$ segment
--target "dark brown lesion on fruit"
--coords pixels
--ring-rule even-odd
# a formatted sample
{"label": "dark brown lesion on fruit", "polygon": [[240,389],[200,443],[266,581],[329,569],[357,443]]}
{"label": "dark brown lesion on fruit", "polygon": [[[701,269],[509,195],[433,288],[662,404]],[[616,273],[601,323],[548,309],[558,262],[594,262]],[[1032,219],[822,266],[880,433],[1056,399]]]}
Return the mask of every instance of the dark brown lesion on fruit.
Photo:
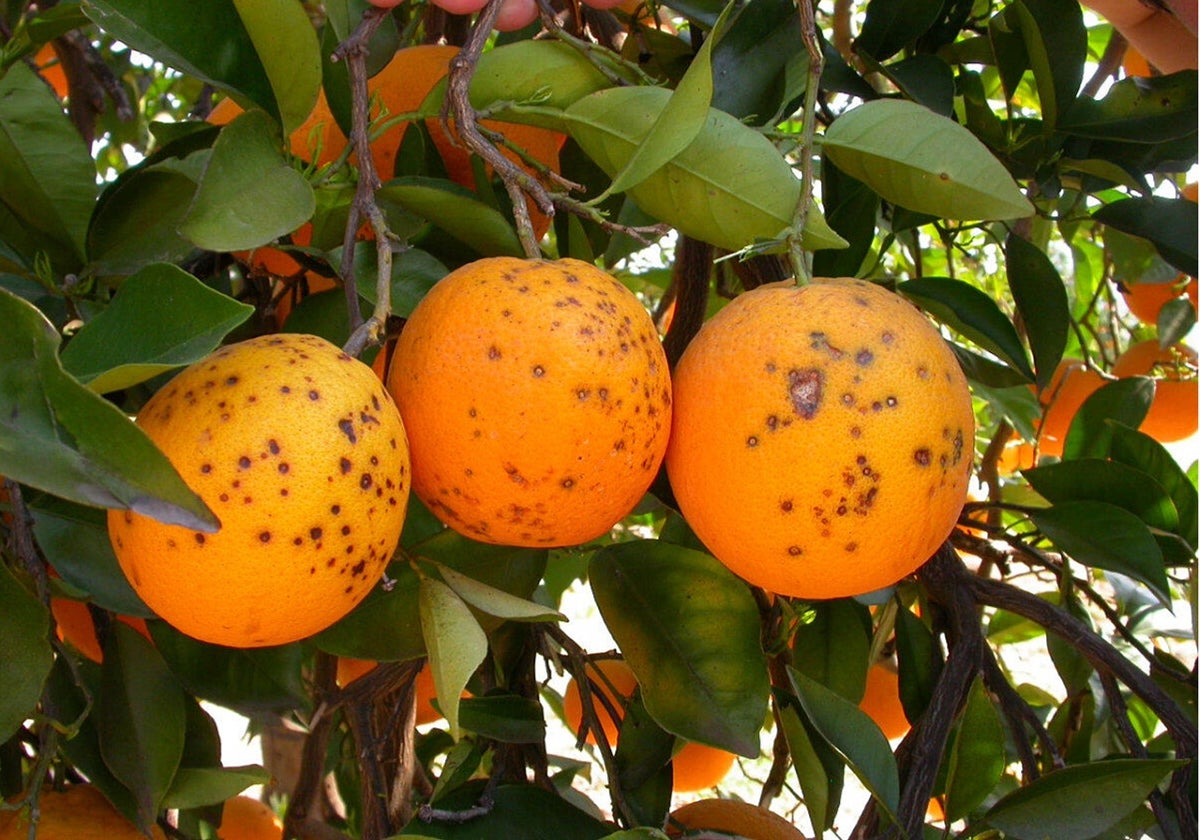
{"label": "dark brown lesion on fruit", "polygon": [[499,348],[495,345],[491,345],[488,350],[488,359],[493,361],[498,360],[503,356]]}
{"label": "dark brown lesion on fruit", "polygon": [[792,499],[785,499],[780,502],[780,510],[784,513],[789,513],[793,511],[794,507],[794,503]]}
{"label": "dark brown lesion on fruit", "polygon": [[814,368],[801,370],[793,369],[788,372],[788,397],[794,411],[801,418],[807,420],[815,416],[821,405],[823,379],[821,371]]}
{"label": "dark brown lesion on fruit", "polygon": [[833,360],[840,360],[844,354],[844,351],[832,345],[826,333],[817,331],[810,332],[810,349],[817,350],[826,353]]}
{"label": "dark brown lesion on fruit", "polygon": [[929,467],[932,462],[932,454],[930,449],[925,446],[914,451],[914,460],[920,467]]}
{"label": "dark brown lesion on fruit", "polygon": [[339,460],[339,467],[341,474],[346,475],[352,470],[352,464],[350,460],[344,457]]}
{"label": "dark brown lesion on fruit", "polygon": [[338,427],[342,434],[346,436],[349,441],[352,445],[357,443],[357,437],[352,420],[346,419],[342,419],[338,421]]}
{"label": "dark brown lesion on fruit", "polygon": [[238,465],[240,469],[248,469],[252,463],[251,459],[247,456],[242,455],[238,460]]}
{"label": "dark brown lesion on fruit", "polygon": [[870,366],[874,360],[874,354],[870,349],[864,348],[856,353],[855,360],[858,365],[863,367]]}

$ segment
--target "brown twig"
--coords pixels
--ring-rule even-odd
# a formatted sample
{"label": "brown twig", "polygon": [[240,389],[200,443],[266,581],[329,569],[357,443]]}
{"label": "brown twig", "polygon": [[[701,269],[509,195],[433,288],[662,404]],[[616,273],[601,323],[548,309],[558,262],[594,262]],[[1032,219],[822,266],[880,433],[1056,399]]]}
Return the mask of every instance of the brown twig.
{"label": "brown twig", "polygon": [[1012,686],[1002,671],[991,648],[985,645],[982,674],[986,686],[999,700],[1001,711],[1009,721],[1009,729],[1021,763],[1025,781],[1029,782],[1038,779],[1041,771],[1025,731],[1026,726],[1036,734],[1039,743],[1049,756],[1052,765],[1056,768],[1064,767],[1065,763],[1057,744],[1029,705]]}

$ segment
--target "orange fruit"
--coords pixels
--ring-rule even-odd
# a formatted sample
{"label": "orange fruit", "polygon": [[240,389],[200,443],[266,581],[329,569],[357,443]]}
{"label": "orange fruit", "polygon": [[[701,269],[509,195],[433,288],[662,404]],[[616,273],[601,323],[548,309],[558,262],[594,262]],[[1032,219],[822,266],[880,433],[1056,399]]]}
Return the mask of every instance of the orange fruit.
{"label": "orange fruit", "polygon": [[66,97],[69,91],[69,84],[62,64],[52,43],[48,42],[43,45],[35,56],[34,61],[38,72],[54,91],[59,99]]}
{"label": "orange fruit", "polygon": [[225,801],[223,808],[221,822],[217,835],[218,840],[283,840],[283,823],[269,806],[258,799],[247,796],[238,796]]}
{"label": "orange fruit", "polygon": [[1131,46],[1127,46],[1122,61],[1122,67],[1127,77],[1135,77],[1148,78],[1154,75],[1146,58],[1139,52]]}
{"label": "orange fruit", "polygon": [[970,390],[954,356],[932,324],[906,300],[870,282],[843,278],[820,280],[801,287],[787,283],[771,284],[740,295],[703,326],[683,355],[674,373],[675,410],[666,464],[680,511],[706,546],[725,565],[751,583],[777,593],[815,600],[851,596],[890,586],[925,562],[952,530],[965,500],[971,467],[974,426]]}
{"label": "orange fruit", "polygon": [[108,512],[109,535],[122,570],[148,606],[179,630],[201,640],[234,647],[278,645],[304,638],[332,624],[352,609],[378,581],[398,542],[407,505],[409,460],[404,428],[398,412],[372,370],[319,337],[279,333],[223,347],[175,376],[144,405],[136,421],[222,522],[217,533],[207,534],[119,509]]}
{"label": "orange fruit", "polygon": [[501,257],[480,260],[455,270],[439,281],[416,307],[398,339],[389,374],[389,387],[404,419],[412,447],[414,491],[441,521],[470,538],[497,544],[548,547],[580,544],[607,533],[646,493],[662,459],[670,426],[671,386],[667,363],[650,316],[636,297],[615,278],[579,260],[531,261]]}
{"label": "orange fruit", "polygon": [[[1141,322],[1152,326],[1156,324],[1160,310],[1167,303],[1181,297],[1185,294],[1195,295],[1189,288],[1196,283],[1193,279],[1190,283],[1179,282],[1163,283],[1138,283],[1120,286],[1121,293],[1130,312]],[[1180,281],[1186,281],[1187,277],[1181,274]]]}
{"label": "orange fruit", "polygon": [[[431,669],[426,665],[417,674],[414,686],[416,694],[416,724],[421,725],[434,722],[441,719],[442,715],[433,704],[437,697]],[[337,661],[337,684],[343,688],[377,667],[376,661],[339,657]]]}
{"label": "orange fruit", "polygon": [[875,722],[890,741],[902,737],[910,730],[911,726],[904,712],[899,693],[898,673],[888,665],[878,662],[868,669],[863,699],[859,702],[859,708]]}
{"label": "orange fruit", "polygon": [[[38,801],[40,812],[36,837],[40,840],[145,840],[145,836],[128,820],[114,808],[99,790],[90,784],[77,784],[60,791],[42,789]],[[29,836],[30,814],[28,808],[17,811],[0,811],[0,840],[25,840]],[[150,836],[156,840],[165,840],[161,829],[156,825],[151,827]]]}
{"label": "orange fruit", "polygon": [[[91,613],[86,603],[68,598],[51,597],[50,605],[57,627],[57,633],[60,639],[70,644],[84,656],[92,661],[99,663],[103,661],[103,652],[95,631]],[[144,619],[125,615],[115,615],[115,619],[128,625],[148,639],[150,638],[149,630]]]}
{"label": "orange fruit", "polygon": [[804,840],[804,836],[789,822],[782,817],[764,808],[745,802],[721,799],[702,799],[683,805],[669,815],[666,831],[669,836],[678,837],[685,831],[700,831],[721,832],[751,840]]}
{"label": "orange fruit", "polygon": [[[735,760],[734,754],[696,742],[688,742],[672,757],[673,773],[673,789],[677,792],[691,792],[712,787],[719,783],[729,771]],[[624,706],[637,688],[637,681],[632,671],[623,660],[596,660],[588,663],[590,668],[601,673],[592,677],[593,691],[599,690],[609,701],[615,711],[622,714]],[[573,678],[568,684],[564,696],[564,717],[570,730],[578,735],[583,719],[582,696],[578,685]],[[620,726],[620,716],[614,718],[602,700],[593,696],[593,704],[607,743],[611,748],[616,743]],[[596,744],[595,733],[588,731],[587,743]]]}
{"label": "orange fruit", "polygon": [[997,461],[998,472],[1002,475],[1010,475],[1024,469],[1030,468],[1036,465],[1036,451],[1034,445],[1023,440],[1016,440],[1008,443],[1002,451]]}
{"label": "orange fruit", "polygon": [[1081,359],[1064,358],[1059,364],[1047,386],[1038,397],[1044,408],[1042,420],[1039,426],[1038,451],[1040,455],[1062,456],[1065,439],[1071,423],[1082,404],[1093,393],[1105,384],[1105,379],[1098,373],[1088,368]]}
{"label": "orange fruit", "polygon": [[1190,437],[1198,430],[1198,381],[1196,376],[1197,352],[1185,344],[1178,344],[1164,349],[1159,347],[1157,340],[1148,340],[1129,347],[1113,364],[1112,374],[1120,378],[1135,376],[1151,376],[1155,378],[1156,390],[1149,412],[1140,427],[1142,432],[1163,443],[1174,442]]}

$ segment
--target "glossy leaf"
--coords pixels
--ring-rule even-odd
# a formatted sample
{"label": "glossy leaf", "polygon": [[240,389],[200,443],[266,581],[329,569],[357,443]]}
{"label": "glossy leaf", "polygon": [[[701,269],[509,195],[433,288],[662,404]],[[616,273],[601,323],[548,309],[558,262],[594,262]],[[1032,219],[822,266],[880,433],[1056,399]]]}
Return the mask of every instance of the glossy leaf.
{"label": "glossy leaf", "polygon": [[928,310],[953,329],[1010,364],[1028,381],[1034,381],[1035,375],[1015,327],[992,298],[981,290],[965,282],[948,278],[925,277],[898,283],[897,290],[922,308]]}
{"label": "glossy leaf", "polygon": [[1182,199],[1172,199],[1153,196],[1142,198],[1128,198],[1117,200],[1102,207],[1092,214],[1095,220],[1126,233],[1149,240],[1164,259],[1177,269],[1194,277],[1198,275],[1197,243],[1195,235],[1199,218],[1196,203]]}
{"label": "glossy leaf", "polygon": [[0,613],[0,683],[5,688],[0,694],[0,739],[7,741],[33,713],[42,693],[42,687],[55,660],[49,641],[50,614],[44,605],[18,581],[4,564],[0,562],[0,601],[5,607]]}
{"label": "glossy leaf", "polygon": [[565,621],[566,617],[557,611],[523,598],[519,598],[504,591],[487,585],[462,574],[447,566],[437,565],[438,571],[445,583],[464,601],[479,610],[493,616],[507,620],[536,622],[557,620]]}
{"label": "glossy leaf", "polygon": [[83,262],[87,226],[96,197],[95,168],[86,147],[47,85],[21,61],[0,77],[0,241],[6,242],[29,266],[38,252],[45,252],[59,272],[73,271]]}
{"label": "glossy leaf", "polygon": [[822,738],[839,754],[859,780],[875,799],[885,814],[895,815],[899,802],[899,777],[896,763],[887,740],[874,722],[855,705],[789,667],[791,681],[804,712]]}
{"label": "glossy leaf", "polygon": [[1177,512],[1179,524],[1176,531],[1194,550],[1197,546],[1197,524],[1200,513],[1200,502],[1196,488],[1180,464],[1162,444],[1145,434],[1125,427],[1113,427],[1109,455],[1116,461],[1130,466],[1151,476],[1169,495]]}
{"label": "glossy leaf", "polygon": [[34,307],[0,288],[0,323],[5,324],[5,340],[0,343],[0,474],[71,501],[99,507],[127,508],[169,523],[213,533],[218,521],[197,496],[190,491],[166,458],[120,410],[64,373],[58,358],[59,336]]}
{"label": "glossy leaf", "polygon": [[[62,353],[62,363],[66,370],[97,393],[119,390],[144,381],[162,372],[191,364],[213,351],[227,334],[250,317],[254,308],[217,292],[174,265],[156,264],[145,268],[125,280],[111,304],[80,329]],[[139,329],[131,333],[128,325],[136,323]]]}
{"label": "glossy leaf", "polygon": [[1005,243],[1005,262],[1009,285],[1029,341],[1037,374],[1037,384],[1040,390],[1048,384],[1061,358],[1067,343],[1071,321],[1071,315],[1065,284],[1046,253],[1019,236],[1010,234]]}
{"label": "glossy leaf", "polygon": [[795,4],[784,0],[758,0],[731,11],[730,22],[713,48],[711,60],[713,80],[712,106],[754,125],[772,124],[778,115],[784,115],[794,109],[806,83],[808,56],[801,42],[794,36],[800,25]]}
{"label": "glossy leaf", "polygon": [[473,193],[449,181],[415,176],[411,176],[388,181],[377,193],[378,199],[391,201],[410,212],[427,220],[483,256],[524,256],[517,233],[509,222],[496,208],[483,202]]}
{"label": "glossy leaf", "polygon": [[1005,767],[1005,733],[997,710],[981,681],[978,677],[972,685],[947,758],[946,815],[948,822],[963,819],[993,793],[1002,778]]}
{"label": "glossy leaf", "polygon": [[1140,519],[1123,509],[1107,502],[1087,501],[1070,501],[1034,512],[1030,515],[1034,523],[1059,549],[1086,566],[1118,572],[1146,584],[1160,601],[1169,608],[1171,599],[1161,551],[1147,527]]}
{"label": "glossy leaf", "polygon": [[1023,470],[1022,475],[1033,489],[1053,504],[1071,501],[1095,501],[1113,504],[1133,514],[1150,526],[1172,532],[1179,526],[1179,516],[1172,499],[1158,482],[1145,472],[1122,463],[1096,458],[1083,458]]}
{"label": "glossy leaf", "polygon": [[798,627],[793,639],[793,665],[797,670],[854,703],[860,702],[864,692],[870,647],[870,616],[867,608],[851,598],[814,602],[811,607],[812,618]]}
{"label": "glossy leaf", "polygon": [[794,699],[779,705],[780,720],[802,795],[812,824],[826,830],[832,826],[839,808],[844,782],[844,765],[840,757],[816,731]]}
{"label": "glossy leaf", "polygon": [[[787,162],[766,138],[729,115],[710,108],[708,118],[695,140],[670,162],[627,193],[641,209],[687,235],[730,250],[738,250],[757,241],[775,238],[791,225],[801,187]],[[566,111],[570,133],[583,149],[610,177],[621,171],[670,99],[670,91],[655,87],[608,88],[581,99]],[[811,249],[842,247],[845,243],[817,215],[805,232],[804,245]]]}
{"label": "glossy leaf", "polygon": [[[486,814],[467,820],[451,822],[424,822],[417,816],[392,840],[413,840],[426,837],[441,840],[547,840],[551,838],[570,838],[574,840],[599,840],[611,834],[615,827],[587,814],[560,796],[535,785],[500,784],[493,792],[491,805]],[[439,803],[439,807],[451,811],[464,811],[475,807],[483,790],[483,781],[479,780],[454,791]]]}
{"label": "glossy leaf", "polygon": [[1116,82],[1109,88],[1102,99],[1079,97],[1060,125],[1063,130],[1082,136],[1098,139],[1128,141],[1139,143],[1156,143],[1195,135],[1197,124],[1197,75],[1192,71],[1148,78],[1127,77]]}
{"label": "glossy leaf", "polygon": [[867,4],[865,17],[854,45],[856,52],[864,53],[879,61],[889,58],[906,46],[915,42],[939,18],[943,4],[942,0],[873,0]]}
{"label": "glossy leaf", "polygon": [[840,169],[870,186],[886,200],[907,208],[942,218],[971,220],[1024,218],[1034,211],[1002,164],[966,128],[915,103],[890,98],[865,102],[836,119],[822,138],[822,148]]}
{"label": "glossy leaf", "polygon": [[315,199],[312,189],[302,175],[291,167],[284,156],[277,126],[262,111],[254,110],[241,114],[223,128],[213,148],[192,203],[180,226],[180,231],[199,247],[217,252],[255,248],[292,231],[311,218],[315,209]]}
{"label": "glossy leaf", "polygon": [[101,687],[96,707],[100,746],[106,765],[132,791],[137,802],[139,822],[144,828],[152,824],[164,801],[182,757],[186,722],[183,691],[155,647],[135,630],[120,622],[113,622],[106,645],[101,674]]}
{"label": "glossy leaf", "polygon": [[175,775],[162,806],[171,809],[185,809],[217,804],[241,793],[250,786],[265,784],[271,780],[271,775],[259,765],[233,767],[180,768]]}
{"label": "glossy leaf", "polygon": [[486,635],[461,598],[448,585],[426,577],[421,581],[418,592],[419,615],[440,708],[446,718],[452,736],[457,739],[460,731],[458,707],[461,695],[473,673],[487,655],[488,645]]}
{"label": "glossy leaf", "polygon": [[1113,759],[1056,770],[1002,798],[989,809],[984,818],[988,824],[1012,836],[1044,838],[1048,840],[1075,840],[1081,837],[1091,837],[1113,825],[1139,807],[1149,793],[1171,772],[1186,762],[1179,760],[1153,759]]}
{"label": "glossy leaf", "polygon": [[1107,452],[1114,422],[1135,429],[1142,423],[1153,399],[1154,381],[1147,377],[1130,377],[1108,383],[1089,396],[1080,407],[1069,426],[1063,449],[1063,460],[1069,460],[1087,457],[1103,457]]}
{"label": "glossy leaf", "polygon": [[1060,116],[1067,113],[1073,104],[1082,80],[1087,51],[1087,37],[1080,5],[1072,0],[1019,0],[1013,5],[1019,24],[1019,29],[1034,77],[1044,123],[1050,131],[1055,127]]}
{"label": "glossy leaf", "polygon": [[663,728],[679,736],[747,756],[759,754],[759,734],[766,711],[768,688],[766,661],[759,639],[758,610],[746,585],[708,554],[654,540],[644,540],[606,546],[594,555],[589,568],[589,578],[596,601],[605,622],[638,679],[648,711]]}

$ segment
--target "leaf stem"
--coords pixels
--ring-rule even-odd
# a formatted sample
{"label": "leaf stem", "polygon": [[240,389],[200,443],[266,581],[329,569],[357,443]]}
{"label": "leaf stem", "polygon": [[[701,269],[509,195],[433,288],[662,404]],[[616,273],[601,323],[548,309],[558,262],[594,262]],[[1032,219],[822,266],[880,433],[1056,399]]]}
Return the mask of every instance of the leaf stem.
{"label": "leaf stem", "polygon": [[810,0],[797,0],[802,39],[809,56],[809,63],[803,115],[802,143],[800,147],[801,161],[801,189],[793,220],[791,233],[788,237],[788,258],[797,284],[806,285],[812,278],[811,253],[803,249],[803,234],[812,202],[813,162],[817,100],[819,92],[819,82],[823,68],[823,58],[817,38],[814,8]]}

